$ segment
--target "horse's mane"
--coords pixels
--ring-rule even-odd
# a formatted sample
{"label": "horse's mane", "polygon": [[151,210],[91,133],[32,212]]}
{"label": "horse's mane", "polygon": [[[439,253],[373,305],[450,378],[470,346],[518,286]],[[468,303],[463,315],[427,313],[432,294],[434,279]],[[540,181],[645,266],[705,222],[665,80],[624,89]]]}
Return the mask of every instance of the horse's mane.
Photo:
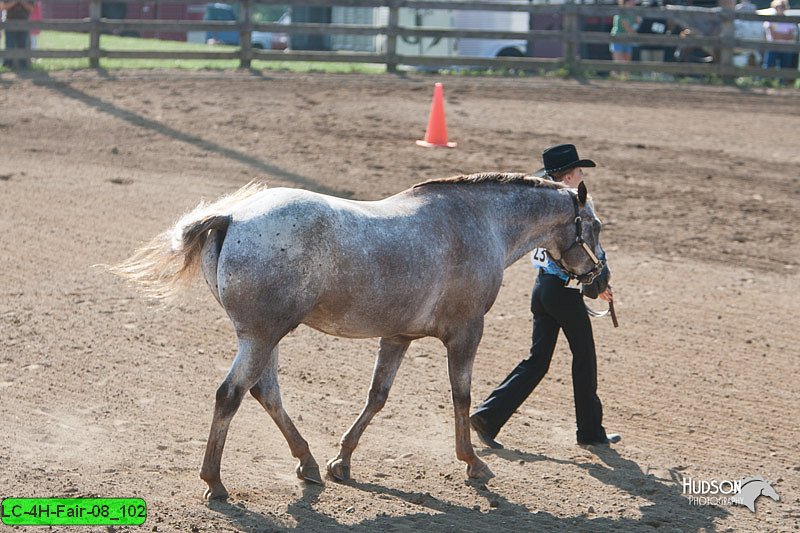
{"label": "horse's mane", "polygon": [[567,188],[563,183],[553,181],[543,178],[531,176],[523,173],[514,173],[486,172],[466,175],[458,175],[453,177],[432,179],[416,184],[411,188],[419,188],[425,186],[436,184],[468,184],[491,183],[517,183],[528,186],[554,189]]}

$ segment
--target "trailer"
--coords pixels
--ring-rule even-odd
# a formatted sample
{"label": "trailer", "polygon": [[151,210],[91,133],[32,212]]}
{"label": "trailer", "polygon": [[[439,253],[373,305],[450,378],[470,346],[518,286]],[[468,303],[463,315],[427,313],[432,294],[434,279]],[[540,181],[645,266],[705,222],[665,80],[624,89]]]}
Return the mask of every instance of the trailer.
{"label": "trailer", "polygon": [[[109,19],[162,20],[187,20],[202,21],[205,8],[205,3],[192,4],[175,2],[148,1],[150,2],[101,2],[101,17]],[[89,0],[79,1],[70,2],[42,2],[42,18],[47,19],[83,19],[89,17]],[[124,32],[120,35],[127,36],[182,41],[188,40],[186,32],[165,31],[161,32]]]}

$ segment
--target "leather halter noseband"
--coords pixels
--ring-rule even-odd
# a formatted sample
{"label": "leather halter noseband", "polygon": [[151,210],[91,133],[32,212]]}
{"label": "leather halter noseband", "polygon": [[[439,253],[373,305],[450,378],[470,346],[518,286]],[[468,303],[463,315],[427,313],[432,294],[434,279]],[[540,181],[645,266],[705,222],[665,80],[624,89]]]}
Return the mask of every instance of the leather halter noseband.
{"label": "leather halter noseband", "polygon": [[582,219],[579,213],[579,208],[577,196],[570,194],[573,201],[574,213],[574,220],[576,231],[576,236],[575,240],[562,254],[566,253],[576,246],[580,246],[584,251],[593,263],[593,267],[587,272],[583,274],[578,274],[574,273],[563,265],[560,261],[555,259],[551,255],[551,260],[571,279],[575,280],[582,284],[586,285],[591,284],[602,271],[606,264],[605,258],[599,259],[588,245],[587,245],[582,236]]}

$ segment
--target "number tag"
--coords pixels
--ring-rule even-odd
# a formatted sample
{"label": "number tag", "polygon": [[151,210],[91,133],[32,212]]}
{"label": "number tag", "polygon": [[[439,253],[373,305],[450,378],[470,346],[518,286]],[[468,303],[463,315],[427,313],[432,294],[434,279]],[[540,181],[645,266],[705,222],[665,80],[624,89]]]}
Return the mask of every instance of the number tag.
{"label": "number tag", "polygon": [[545,268],[549,264],[549,260],[547,254],[546,249],[542,248],[535,248],[531,253],[531,262],[535,268]]}

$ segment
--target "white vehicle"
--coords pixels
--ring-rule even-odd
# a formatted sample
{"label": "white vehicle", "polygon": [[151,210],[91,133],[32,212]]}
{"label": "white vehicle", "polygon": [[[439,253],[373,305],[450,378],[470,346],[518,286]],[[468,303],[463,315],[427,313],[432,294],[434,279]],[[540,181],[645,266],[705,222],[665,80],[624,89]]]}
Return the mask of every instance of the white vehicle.
{"label": "white vehicle", "polygon": [[[399,55],[410,56],[426,56],[447,57],[456,55],[455,48],[455,39],[406,36],[397,38],[396,51]],[[448,29],[453,28],[453,11],[447,10],[400,8],[398,22],[401,27]],[[387,25],[389,12],[388,7],[370,8],[333,6],[331,22],[335,24],[353,24],[383,26]],[[331,36],[331,46],[333,50],[345,50],[384,53],[386,49],[386,35],[364,36],[343,34]]]}
{"label": "white vehicle", "polygon": [[[414,27],[436,29],[492,30],[501,31],[528,32],[530,24],[529,12],[425,9],[399,8],[399,25],[403,27]],[[528,55],[528,42],[523,39],[499,39],[400,37],[397,41],[397,53],[404,56],[469,57],[483,58],[506,57],[523,57]],[[338,24],[356,24],[385,26],[388,22],[388,8],[359,8],[334,6],[332,10],[332,22]],[[385,51],[386,37],[382,35],[375,37],[367,36],[333,35],[331,47],[335,50],[349,50],[381,53]],[[537,57],[561,57],[562,43],[558,37],[548,38],[536,38],[530,55]],[[560,12],[535,16],[534,29],[561,30]],[[539,4],[563,4],[565,0],[510,0],[522,5]],[[614,3],[616,0],[583,0],[587,3]],[[508,0],[496,0],[503,3]]]}
{"label": "white vehicle", "polygon": [[[511,12],[459,10],[454,12],[454,27],[460,29],[473,29],[526,32],[530,29],[537,30],[560,30],[562,22],[560,12],[540,14],[535,16],[531,27],[529,12]],[[459,56],[488,58],[499,57],[522,57],[526,56],[552,58],[561,57],[564,47],[559,37],[545,38],[539,37],[533,40],[533,48],[528,50],[528,40],[480,39],[458,39],[456,44]],[[538,5],[542,4],[555,5],[565,4],[565,0],[509,0],[515,3],[526,5]],[[583,3],[615,3],[615,0],[583,0]],[[508,0],[497,0],[504,2]]]}
{"label": "white vehicle", "polygon": [[[406,36],[400,36],[397,40],[397,53],[401,55],[448,57],[456,55],[456,38],[441,38]],[[448,29],[453,28],[455,12],[448,10],[418,9],[403,8],[399,9],[399,26],[410,27]]]}
{"label": "white vehicle", "polygon": [[[511,31],[528,31],[528,12],[506,12],[400,8],[398,24],[403,27],[437,29],[465,29]],[[525,40],[467,39],[422,37],[407,36],[397,38],[397,54],[405,56],[426,56],[445,57],[460,56],[483,57],[512,56],[522,57],[526,54],[527,44]],[[387,25],[388,21],[388,7],[372,8],[332,7],[332,22],[339,24]],[[332,49],[337,50],[354,50],[380,53],[385,51],[386,36],[371,37],[366,36],[334,35],[332,39]],[[528,0],[516,0],[526,4]]]}
{"label": "white vehicle", "polygon": [[[460,29],[515,31],[528,31],[529,25],[529,16],[527,12],[510,12],[488,11],[458,10],[453,13],[454,27]],[[521,40],[481,39],[459,38],[456,44],[458,55],[465,57],[491,58],[496,57],[525,57],[527,49],[527,40]],[[518,3],[528,3],[527,0]]]}

